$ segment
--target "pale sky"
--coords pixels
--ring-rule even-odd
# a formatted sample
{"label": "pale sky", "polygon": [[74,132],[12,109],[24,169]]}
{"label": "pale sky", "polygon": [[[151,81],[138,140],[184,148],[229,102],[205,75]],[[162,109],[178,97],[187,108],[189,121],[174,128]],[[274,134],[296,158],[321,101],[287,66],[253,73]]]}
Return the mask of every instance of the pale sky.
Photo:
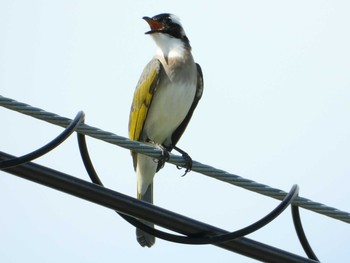
{"label": "pale sky", "polygon": [[[0,6],[0,94],[72,119],[79,110],[84,110],[88,124],[126,137],[130,106],[135,86],[144,67],[155,53],[155,45],[150,37],[144,34],[149,26],[140,18],[166,12],[178,15],[192,44],[194,58],[203,68],[205,86],[203,96],[190,124],[178,145],[189,153],[195,160],[286,191],[294,184],[301,186],[299,195],[350,212],[349,172],[350,142],[350,54],[349,15],[350,5],[348,1],[197,1],[46,1],[2,0]],[[155,246],[150,249],[141,248],[135,238],[135,230],[112,211],[105,208],[0,171],[0,262],[174,262],[255,262],[254,260],[213,246],[190,246],[169,243],[158,239]],[[248,225],[262,217],[277,205],[277,201],[207,177],[194,172],[181,177],[183,172],[168,164],[155,178],[155,204],[162,207],[213,225],[232,231]],[[63,129],[0,107],[1,125],[0,150],[15,155],[22,155],[43,145],[59,134]],[[322,262],[349,262],[350,225],[303,209],[301,215],[307,236],[314,251]],[[91,156],[98,172],[106,187],[131,196],[136,196],[136,178],[128,151],[100,141],[88,139]],[[249,238],[304,256],[293,227],[289,209],[275,221]],[[61,146],[35,162],[87,180],[74,135]]]}

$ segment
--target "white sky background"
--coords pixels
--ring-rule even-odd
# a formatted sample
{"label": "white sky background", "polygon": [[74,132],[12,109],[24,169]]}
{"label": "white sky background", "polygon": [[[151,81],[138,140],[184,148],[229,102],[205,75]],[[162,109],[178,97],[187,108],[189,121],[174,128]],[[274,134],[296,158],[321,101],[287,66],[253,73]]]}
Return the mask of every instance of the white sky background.
{"label": "white sky background", "polygon": [[[144,67],[154,54],[156,44],[144,33],[149,27],[140,17],[169,12],[179,15],[191,42],[195,59],[203,67],[205,88],[203,97],[188,128],[178,144],[196,160],[287,191],[296,183],[301,187],[300,195],[349,212],[350,100],[350,71],[349,1],[343,1],[190,1],[6,1],[0,1],[0,94],[67,117],[73,118],[80,109],[85,111],[88,124],[126,136],[130,104],[136,83]],[[204,262],[253,262],[254,260],[211,246],[189,246],[168,243],[160,240],[150,249],[142,249],[135,240],[135,230],[110,210],[14,176],[0,172],[0,262],[187,262],[197,260]],[[185,176],[172,165],[167,165],[155,178],[155,201],[157,205],[228,230],[235,230],[254,222],[274,208],[279,202],[192,172]],[[21,155],[40,147],[56,136],[62,129],[0,107],[1,124],[0,150],[15,155]],[[349,261],[350,225],[307,211],[301,210],[303,224],[312,247],[323,262]],[[96,169],[107,187],[135,197],[136,181],[129,151],[92,139],[87,140]],[[295,234],[289,210],[271,224],[248,237],[304,256]],[[88,180],[79,156],[75,135],[61,146],[36,162]]]}

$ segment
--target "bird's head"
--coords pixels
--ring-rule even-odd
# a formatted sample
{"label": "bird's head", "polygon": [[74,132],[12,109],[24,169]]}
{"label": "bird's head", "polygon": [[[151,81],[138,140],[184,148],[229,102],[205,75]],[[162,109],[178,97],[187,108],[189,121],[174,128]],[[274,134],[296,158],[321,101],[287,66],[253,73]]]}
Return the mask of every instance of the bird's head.
{"label": "bird's head", "polygon": [[174,43],[178,42],[183,44],[186,48],[190,49],[189,41],[182,26],[178,17],[172,14],[166,13],[162,13],[151,18],[149,17],[142,17],[149,25],[151,30],[148,31],[144,34],[150,34],[154,38],[158,45],[161,45],[170,43]]}

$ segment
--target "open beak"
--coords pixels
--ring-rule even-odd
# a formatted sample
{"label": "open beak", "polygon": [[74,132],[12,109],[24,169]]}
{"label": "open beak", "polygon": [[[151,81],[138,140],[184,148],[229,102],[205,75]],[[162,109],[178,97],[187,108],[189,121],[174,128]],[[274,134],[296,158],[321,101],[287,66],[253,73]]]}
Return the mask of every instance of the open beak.
{"label": "open beak", "polygon": [[151,30],[145,33],[146,34],[148,34],[161,31],[163,28],[164,30],[164,25],[161,23],[152,19],[153,18],[147,17],[143,17],[143,18],[149,25],[151,29]]}

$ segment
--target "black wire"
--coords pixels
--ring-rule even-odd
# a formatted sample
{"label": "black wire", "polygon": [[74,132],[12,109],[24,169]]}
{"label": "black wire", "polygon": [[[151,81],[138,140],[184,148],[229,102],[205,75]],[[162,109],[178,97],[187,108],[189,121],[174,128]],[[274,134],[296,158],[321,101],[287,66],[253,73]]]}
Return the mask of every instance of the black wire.
{"label": "black wire", "polygon": [[298,190],[298,186],[294,185],[291,190],[286,196],[282,202],[271,212],[269,214],[258,221],[250,225],[249,226],[233,232],[225,234],[211,236],[210,233],[206,233],[198,234],[194,236],[182,236],[170,234],[147,226],[136,219],[132,218],[131,221],[129,216],[122,215],[122,217],[135,226],[157,237],[170,241],[178,243],[203,245],[206,244],[214,244],[226,242],[245,236],[251,233],[256,231],[272,221],[282,212],[286,209],[288,205],[292,202],[297,195]]}
{"label": "black wire", "polygon": [[[199,233],[195,235],[187,236],[173,235],[150,227],[135,218],[122,214],[116,211],[119,215],[131,224],[140,229],[156,237],[169,241],[186,244],[214,244],[226,242],[242,237],[256,231],[272,221],[288,207],[298,195],[299,189],[298,185],[293,185],[293,187],[278,206],[267,215],[253,224],[241,229],[230,233],[212,236],[211,233]],[[84,120],[86,115],[81,110],[63,132],[50,142],[38,149],[32,152],[22,156],[7,160],[0,161],[0,169],[4,169],[13,167],[33,160],[47,153],[55,148],[70,136]],[[303,248],[308,257],[313,260],[319,261],[312,249],[307,239],[301,223],[300,215],[298,206],[292,205],[291,207],[294,226]],[[77,133],[79,148],[84,165],[93,183],[103,186],[103,185],[94,168],[89,155],[84,134]]]}
{"label": "black wire", "polygon": [[[150,227],[144,224],[138,220],[134,218],[120,213],[116,211],[119,215],[131,224],[140,229],[156,237],[169,241],[186,244],[213,244],[225,242],[247,235],[261,228],[273,220],[286,209],[297,196],[299,189],[297,185],[294,185],[290,191],[285,197],[281,203],[272,211],[267,215],[258,221],[240,230],[225,234],[211,236],[210,233],[201,233],[194,236],[183,236],[170,234]],[[92,165],[91,160],[89,156],[84,135],[78,133],[78,142],[83,162],[91,180],[95,183],[103,186],[103,185],[96,172]]]}
{"label": "black wire", "polygon": [[104,186],[102,182],[98,176],[95,170],[88,152],[85,136],[82,134],[77,133],[78,144],[79,148],[83,163],[90,178],[92,182],[98,185],[103,186]]}
{"label": "black wire", "polygon": [[292,216],[295,229],[300,242],[305,252],[309,258],[317,261],[320,262],[319,260],[313,251],[308,241],[302,226],[299,210],[298,206],[292,205],[291,208]]}
{"label": "black wire", "polygon": [[32,152],[16,158],[8,160],[0,161],[0,169],[4,169],[19,165],[33,160],[47,153],[55,148],[70,136],[84,119],[85,115],[83,111],[80,111],[72,121],[65,129],[65,130],[54,139],[42,147]]}
{"label": "black wire", "polygon": [[[6,172],[19,177],[51,188],[111,209],[119,211],[137,218],[143,218],[143,213],[150,213],[148,216],[149,220],[155,220],[168,228],[187,235],[195,233],[209,233],[222,234],[227,233],[227,231],[161,208],[142,202],[131,197],[112,190],[55,170],[30,162],[25,164],[14,167],[4,170]],[[224,243],[214,244],[215,246],[264,262],[273,262],[278,263],[283,262],[287,263],[306,262],[316,262],[316,261],[308,259],[260,242],[244,237]],[[0,160],[7,160],[15,157],[0,151]]]}

